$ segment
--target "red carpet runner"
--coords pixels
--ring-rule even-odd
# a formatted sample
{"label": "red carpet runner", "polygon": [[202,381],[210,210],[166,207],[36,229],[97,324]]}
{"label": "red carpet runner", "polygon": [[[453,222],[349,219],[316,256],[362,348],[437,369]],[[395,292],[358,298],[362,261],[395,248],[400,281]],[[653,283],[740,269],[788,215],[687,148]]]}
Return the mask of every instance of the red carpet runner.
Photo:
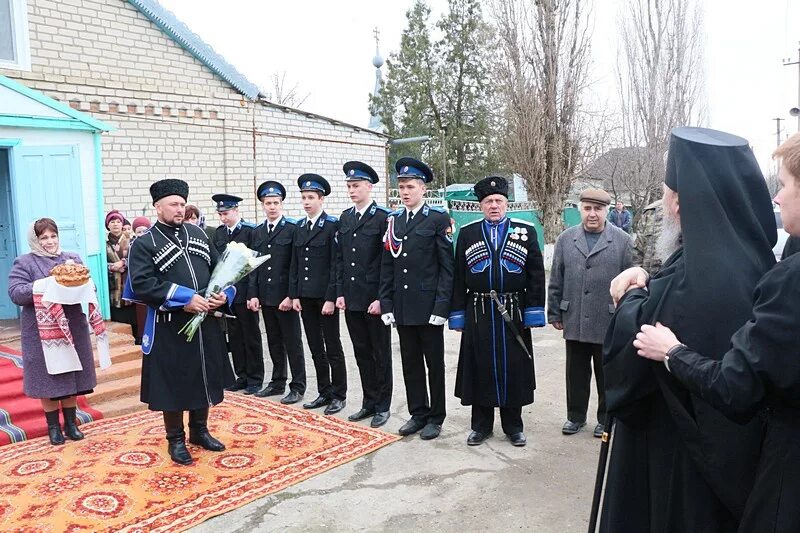
{"label": "red carpet runner", "polygon": [[212,433],[228,446],[226,451],[215,453],[188,445],[196,463],[189,466],[175,465],[168,458],[161,414],[147,411],[93,422],[83,426],[86,439],[52,447],[45,437],[0,448],[0,531],[123,531],[132,532],[179,531],[374,451],[400,438],[382,431],[255,398],[231,393],[224,402],[211,410],[209,425]]}
{"label": "red carpet runner", "polygon": [[[26,397],[23,393],[23,382],[22,359],[21,353],[6,346],[0,345],[0,446],[42,436],[47,434],[46,423],[40,401]],[[79,397],[77,415],[81,423],[102,419],[102,414],[98,411],[89,407],[84,397]]]}

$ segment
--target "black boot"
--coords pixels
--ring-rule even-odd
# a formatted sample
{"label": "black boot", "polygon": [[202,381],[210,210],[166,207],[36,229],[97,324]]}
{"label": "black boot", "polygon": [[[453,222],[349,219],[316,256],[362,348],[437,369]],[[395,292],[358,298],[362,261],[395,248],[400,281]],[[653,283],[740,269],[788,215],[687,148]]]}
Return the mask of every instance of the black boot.
{"label": "black boot", "polygon": [[189,442],[198,445],[207,450],[214,451],[222,451],[226,449],[222,443],[210,435],[207,426],[207,421],[209,409],[207,408],[190,411],[189,420],[189,427],[190,433]]}
{"label": "black boot", "polygon": [[76,422],[76,407],[62,407],[62,410],[64,418],[64,435],[71,440],[80,440],[84,438],[84,434],[78,429]]}
{"label": "black boot", "polygon": [[64,436],[61,429],[59,418],[59,410],[58,409],[49,412],[45,412],[47,423],[49,439],[52,445],[63,445],[65,442]]}
{"label": "black boot", "polygon": [[186,447],[185,442],[185,435],[183,423],[183,411],[164,411],[163,415],[166,432],[166,437],[168,441],[168,452],[172,460],[179,464],[185,465],[192,464],[193,460]]}

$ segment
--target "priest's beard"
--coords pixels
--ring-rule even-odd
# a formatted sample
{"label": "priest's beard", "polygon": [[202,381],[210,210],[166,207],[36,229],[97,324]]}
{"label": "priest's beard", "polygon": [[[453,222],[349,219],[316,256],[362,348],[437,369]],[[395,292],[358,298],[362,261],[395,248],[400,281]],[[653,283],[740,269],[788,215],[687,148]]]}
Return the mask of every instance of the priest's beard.
{"label": "priest's beard", "polygon": [[663,262],[682,246],[682,235],[680,219],[666,209],[663,212],[662,226],[656,244],[655,253],[658,259]]}

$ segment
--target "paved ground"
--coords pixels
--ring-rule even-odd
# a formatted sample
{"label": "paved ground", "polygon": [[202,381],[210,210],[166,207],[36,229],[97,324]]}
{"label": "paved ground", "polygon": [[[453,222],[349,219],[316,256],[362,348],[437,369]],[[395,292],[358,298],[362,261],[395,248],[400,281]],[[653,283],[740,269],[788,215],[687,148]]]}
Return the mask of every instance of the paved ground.
{"label": "paved ground", "polygon": [[[528,446],[514,449],[501,433],[498,414],[495,424],[495,436],[482,446],[468,447],[465,443],[469,430],[470,411],[452,395],[460,334],[446,330],[448,413],[440,438],[424,442],[415,434],[378,451],[201,524],[192,530],[196,533],[271,531],[402,531],[429,530],[439,533],[485,531],[583,532],[587,529],[599,444],[588,429],[567,438],[559,432],[565,416],[564,367],[564,344],[559,333],[549,327],[535,331],[537,389],[535,403],[523,410]],[[394,433],[408,419],[396,332],[393,332],[395,390],[391,419],[383,429]],[[340,415],[344,418],[360,407],[361,396],[357,370],[345,330],[342,336],[348,362],[349,394],[347,407]],[[315,379],[309,357],[309,388],[306,399],[316,397]],[[590,406],[590,428],[595,407],[594,397]]]}

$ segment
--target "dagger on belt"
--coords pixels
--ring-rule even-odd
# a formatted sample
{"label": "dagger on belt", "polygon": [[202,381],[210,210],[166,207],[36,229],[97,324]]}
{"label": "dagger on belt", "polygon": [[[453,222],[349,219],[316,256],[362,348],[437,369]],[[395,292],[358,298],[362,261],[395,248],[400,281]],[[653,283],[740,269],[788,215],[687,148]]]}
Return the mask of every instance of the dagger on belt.
{"label": "dagger on belt", "polygon": [[495,302],[498,311],[510,330],[513,334],[527,356],[531,359],[533,358],[526,345],[521,335],[515,326],[512,318],[505,306],[500,300],[496,291],[497,290],[491,290],[489,294],[491,299]]}

